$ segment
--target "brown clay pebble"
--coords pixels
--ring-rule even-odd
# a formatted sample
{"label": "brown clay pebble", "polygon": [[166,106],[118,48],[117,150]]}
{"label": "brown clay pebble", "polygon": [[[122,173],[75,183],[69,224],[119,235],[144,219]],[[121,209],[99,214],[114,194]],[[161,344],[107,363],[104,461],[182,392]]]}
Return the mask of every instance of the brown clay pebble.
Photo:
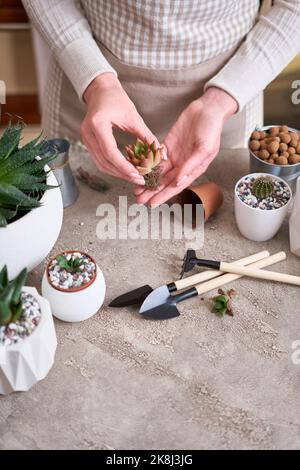
{"label": "brown clay pebble", "polygon": [[274,160],[275,161],[279,156],[279,154],[277,153],[272,154],[270,155],[270,159]]}
{"label": "brown clay pebble", "polygon": [[269,130],[269,134],[273,136],[278,136],[279,132],[280,132],[279,127],[274,127]]}
{"label": "brown clay pebble", "polygon": [[259,150],[260,148],[260,141],[256,140],[252,140],[250,143],[250,148],[252,151]]}
{"label": "brown clay pebble", "polygon": [[263,151],[262,149],[259,153],[259,157],[263,160],[267,160],[268,159],[270,155],[268,151],[263,149]]}
{"label": "brown clay pebble", "polygon": [[263,140],[261,140],[260,143],[260,149],[262,150],[266,150],[268,146],[268,144]]}
{"label": "brown clay pebble", "polygon": [[265,139],[267,137],[267,133],[265,131],[261,131],[260,134],[260,139]]}
{"label": "brown clay pebble", "polygon": [[252,131],[251,138],[255,140],[259,140],[261,138],[260,136],[260,132],[258,131],[254,131],[253,133]]}
{"label": "brown clay pebble", "polygon": [[288,159],[290,155],[289,154],[288,152],[282,152],[280,156],[285,158]]}
{"label": "brown clay pebble", "polygon": [[300,162],[300,155],[296,154],[292,155],[289,158],[289,164],[299,164]]}
{"label": "brown clay pebble", "polygon": [[279,147],[279,143],[276,141],[271,142],[268,146],[267,149],[268,150],[270,154],[276,153],[278,151]]}
{"label": "brown clay pebble", "polygon": [[291,136],[287,133],[281,132],[279,135],[282,143],[284,143],[289,144],[291,140]]}
{"label": "brown clay pebble", "polygon": [[273,158],[269,158],[269,159],[265,161],[270,164],[274,164],[274,159]]}
{"label": "brown clay pebble", "polygon": [[296,153],[296,149],[293,147],[289,147],[287,153],[288,151],[289,155],[292,155]]}
{"label": "brown clay pebble", "polygon": [[253,152],[255,156],[256,155],[259,159],[260,157],[260,151],[255,151]]}
{"label": "brown clay pebble", "polygon": [[295,132],[294,131],[290,132],[290,133],[292,140],[294,140],[299,141],[299,137],[300,137],[298,132]]}
{"label": "brown clay pebble", "polygon": [[299,143],[296,148],[297,155],[298,154],[300,154],[300,143]]}
{"label": "brown clay pebble", "polygon": [[279,147],[279,151],[282,152],[286,152],[288,149],[288,145],[284,143],[280,143]]}
{"label": "brown clay pebble", "polygon": [[297,146],[299,141],[294,138],[292,138],[290,143],[289,145],[290,147],[294,147],[296,149]]}
{"label": "brown clay pebble", "polygon": [[283,133],[287,133],[289,131],[289,127],[286,125],[282,125],[284,126],[280,126],[280,132]]}
{"label": "brown clay pebble", "polygon": [[278,157],[276,160],[276,164],[279,165],[288,165],[288,159],[286,157],[282,156]]}

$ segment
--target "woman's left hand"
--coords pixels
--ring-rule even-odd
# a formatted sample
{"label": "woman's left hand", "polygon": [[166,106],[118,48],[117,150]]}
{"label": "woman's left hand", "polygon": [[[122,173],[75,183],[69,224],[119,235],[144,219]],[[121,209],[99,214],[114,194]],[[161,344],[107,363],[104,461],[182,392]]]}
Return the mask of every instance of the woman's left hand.
{"label": "woman's left hand", "polygon": [[135,193],[138,203],[154,206],[162,204],[191,184],[195,179],[205,172],[209,165],[219,152],[220,142],[223,127],[226,120],[237,111],[238,105],[235,99],[223,90],[212,87],[206,91],[202,97],[192,102],[182,113],[169,132],[164,142],[164,144],[167,150],[168,160],[162,163],[162,174],[160,186],[157,190],[146,190],[140,187],[135,187]]}

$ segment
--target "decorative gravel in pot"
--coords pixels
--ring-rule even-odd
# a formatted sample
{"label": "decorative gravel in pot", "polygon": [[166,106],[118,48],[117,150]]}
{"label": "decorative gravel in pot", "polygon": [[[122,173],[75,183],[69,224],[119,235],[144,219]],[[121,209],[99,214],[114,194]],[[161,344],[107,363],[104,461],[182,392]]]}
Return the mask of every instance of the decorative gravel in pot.
{"label": "decorative gravel in pot", "polygon": [[62,291],[77,291],[88,287],[94,280],[96,276],[96,263],[91,256],[88,255],[79,251],[65,251],[58,255],[49,262],[47,269],[47,276],[50,284],[55,288]]}

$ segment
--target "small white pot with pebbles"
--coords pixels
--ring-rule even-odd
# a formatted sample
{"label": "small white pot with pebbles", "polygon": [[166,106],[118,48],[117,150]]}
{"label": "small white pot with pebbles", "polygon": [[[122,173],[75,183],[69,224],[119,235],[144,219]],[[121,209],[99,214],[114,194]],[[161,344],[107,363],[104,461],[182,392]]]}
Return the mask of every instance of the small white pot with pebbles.
{"label": "small white pot with pebbles", "polygon": [[103,303],[106,289],[105,280],[102,271],[91,256],[80,251],[66,250],[50,260],[45,270],[42,281],[42,293],[49,301],[52,309],[53,315],[61,320],[71,322],[75,322],[84,320],[94,315],[99,310]]}
{"label": "small white pot with pebbles", "polygon": [[270,240],[276,235],[288,213],[289,206],[292,198],[292,192],[290,187],[283,179],[276,176],[262,173],[252,173],[241,178],[237,183],[235,187],[235,216],[237,225],[239,230],[244,237],[257,242]]}
{"label": "small white pot with pebbles", "polygon": [[57,343],[53,319],[49,303],[46,299],[39,295],[36,289],[32,287],[23,287],[27,273],[26,269],[22,270],[18,276],[10,282],[8,279],[7,270],[5,265],[0,272],[0,394],[6,394],[16,391],[27,391],[40,380],[44,379],[53,365]]}

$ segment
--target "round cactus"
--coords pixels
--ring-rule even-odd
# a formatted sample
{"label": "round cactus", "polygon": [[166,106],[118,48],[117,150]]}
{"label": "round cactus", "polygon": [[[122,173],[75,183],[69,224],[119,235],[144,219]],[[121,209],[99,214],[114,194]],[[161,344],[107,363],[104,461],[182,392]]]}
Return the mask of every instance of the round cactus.
{"label": "round cactus", "polygon": [[259,177],[253,182],[252,189],[252,194],[258,198],[260,199],[264,199],[272,195],[274,191],[274,184],[271,178],[265,177]]}

